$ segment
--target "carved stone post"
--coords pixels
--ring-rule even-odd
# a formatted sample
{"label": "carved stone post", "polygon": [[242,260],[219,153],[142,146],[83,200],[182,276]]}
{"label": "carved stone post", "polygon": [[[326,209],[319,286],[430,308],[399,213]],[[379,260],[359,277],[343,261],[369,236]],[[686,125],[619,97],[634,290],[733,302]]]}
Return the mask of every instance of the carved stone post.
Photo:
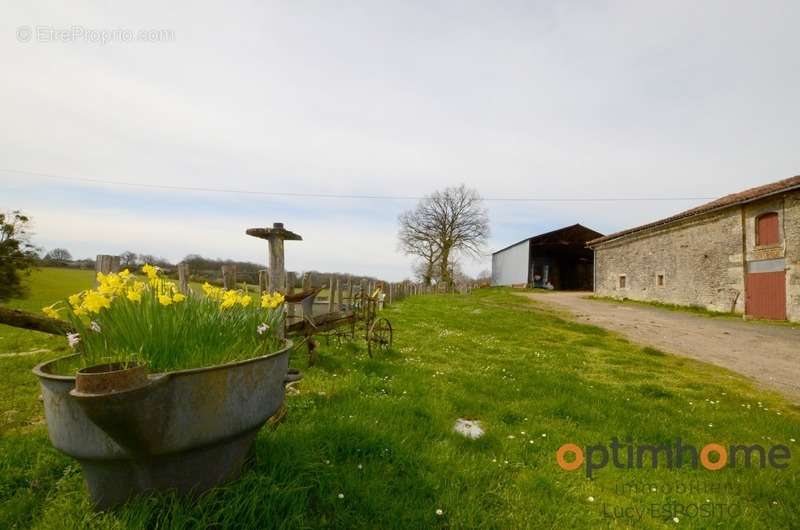
{"label": "carved stone post", "polygon": [[284,240],[298,241],[303,240],[301,236],[285,229],[282,223],[274,223],[272,228],[252,228],[247,230],[246,234],[257,238],[266,239],[269,243],[269,264],[268,268],[269,276],[269,288],[271,293],[276,292],[286,293],[286,289],[284,251]]}

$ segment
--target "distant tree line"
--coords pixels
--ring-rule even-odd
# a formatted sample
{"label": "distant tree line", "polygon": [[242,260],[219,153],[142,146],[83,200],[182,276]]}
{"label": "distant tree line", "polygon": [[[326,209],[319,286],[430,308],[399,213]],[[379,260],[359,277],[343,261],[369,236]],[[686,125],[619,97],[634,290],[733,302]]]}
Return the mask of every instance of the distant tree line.
{"label": "distant tree line", "polygon": [[[260,270],[265,270],[265,265],[251,262],[226,259],[219,259],[207,258],[198,254],[189,254],[181,262],[189,265],[190,280],[197,282],[208,282],[214,284],[222,284],[222,265],[235,267],[236,271],[237,283],[245,282],[254,285],[258,284]],[[177,277],[177,265],[164,258],[148,254],[143,254],[130,251],[126,251],[120,254],[120,268],[134,270],[139,268],[146,263],[160,267],[168,277]],[[74,259],[69,251],[64,248],[54,248],[45,253],[38,261],[41,266],[64,267],[86,269],[95,269],[95,259]],[[328,286],[331,279],[345,281],[352,275],[337,272],[333,273],[317,271],[309,271],[312,286]],[[301,287],[304,271],[297,271],[295,275],[297,288]],[[379,281],[375,278],[370,276],[352,276],[355,282],[364,279],[371,281]],[[31,259],[36,262],[38,256],[34,255]]]}

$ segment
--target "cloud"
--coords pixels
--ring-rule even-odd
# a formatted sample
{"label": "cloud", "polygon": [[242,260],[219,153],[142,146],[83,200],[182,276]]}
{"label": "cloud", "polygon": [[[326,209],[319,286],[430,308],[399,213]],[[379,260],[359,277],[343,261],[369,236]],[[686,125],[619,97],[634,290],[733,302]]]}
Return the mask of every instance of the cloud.
{"label": "cloud", "polygon": [[[0,8],[0,32],[8,38],[0,53],[8,83],[0,84],[0,107],[6,126],[0,129],[0,159],[5,168],[123,181],[257,190],[415,196],[464,182],[488,197],[574,197],[717,196],[798,173],[796,86],[800,85],[800,54],[795,53],[799,3],[715,1],[698,3],[601,2],[597,3],[511,2],[502,5],[352,3],[347,5],[265,3],[224,11],[188,2],[162,7],[133,4],[101,9],[92,3],[63,5],[8,4]],[[248,246],[238,241],[242,226],[282,220],[303,230],[319,257],[296,250],[305,261],[338,267],[374,267],[373,274],[396,278],[409,274],[410,261],[395,251],[395,217],[409,202],[325,201],[152,192],[122,188],[68,187],[0,173],[0,207],[26,206],[39,220],[39,237],[46,242],[64,241],[90,255],[120,241],[136,243],[175,259],[182,251],[250,255]],[[489,203],[494,249],[531,235],[577,222],[605,232],[643,223],[695,205],[693,201],[657,202]],[[74,26],[94,28],[169,28],[175,32],[174,42],[110,44],[18,42],[12,37],[19,25]],[[85,220],[100,212],[111,230]],[[466,265],[477,272],[489,262]]]}

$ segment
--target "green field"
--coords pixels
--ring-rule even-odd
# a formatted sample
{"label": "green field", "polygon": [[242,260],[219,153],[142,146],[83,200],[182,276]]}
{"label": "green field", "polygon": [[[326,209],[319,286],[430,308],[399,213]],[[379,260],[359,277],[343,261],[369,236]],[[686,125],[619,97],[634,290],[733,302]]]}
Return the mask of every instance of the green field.
{"label": "green field", "polygon": [[[583,470],[568,472],[555,465],[555,451],[563,444],[591,445],[629,437],[642,444],[669,443],[679,436],[686,444],[786,444],[796,453],[800,436],[800,409],[779,396],[754,389],[748,380],[726,370],[638,346],[598,328],[568,321],[506,290],[482,289],[467,295],[427,295],[406,299],[383,311],[395,326],[395,351],[370,360],[361,345],[333,348],[321,343],[321,363],[309,369],[301,351],[291,361],[306,373],[298,394],[287,397],[288,415],[277,427],[262,429],[256,444],[257,461],[242,479],[192,502],[166,494],[138,499],[111,513],[92,512],[77,464],[49,446],[32,365],[63,353],[62,339],[0,327],[0,352],[52,350],[24,356],[0,357],[2,428],[0,443],[0,528],[543,528],[797,528],[800,509],[800,470],[793,458],[788,469],[619,469],[608,465],[589,480]],[[13,305],[33,310],[91,284],[90,272],[47,270],[35,274],[31,299]],[[467,440],[451,431],[456,418],[480,418],[487,432],[480,440]],[[727,506],[726,514],[706,517],[670,513],[677,505]],[[609,514],[625,508],[647,510],[643,517],[609,518]]]}

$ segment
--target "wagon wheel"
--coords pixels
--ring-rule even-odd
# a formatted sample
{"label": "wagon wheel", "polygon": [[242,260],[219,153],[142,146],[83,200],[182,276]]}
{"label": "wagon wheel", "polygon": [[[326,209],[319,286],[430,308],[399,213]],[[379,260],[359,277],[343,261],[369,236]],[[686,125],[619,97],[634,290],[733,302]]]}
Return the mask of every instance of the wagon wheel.
{"label": "wagon wheel", "polygon": [[376,319],[375,319],[369,329],[367,340],[368,352],[371,357],[374,351],[386,351],[391,347],[393,334],[391,324],[388,319],[381,317]]}

